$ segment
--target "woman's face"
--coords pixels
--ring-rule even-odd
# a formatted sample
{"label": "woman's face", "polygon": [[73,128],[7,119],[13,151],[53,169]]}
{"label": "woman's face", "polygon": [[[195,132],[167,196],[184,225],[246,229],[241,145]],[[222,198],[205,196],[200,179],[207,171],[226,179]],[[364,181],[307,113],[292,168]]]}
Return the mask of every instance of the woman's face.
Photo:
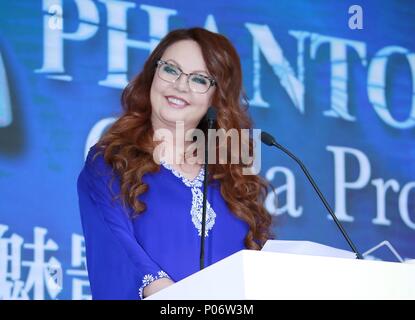
{"label": "woman's face", "polygon": [[[154,129],[163,128],[174,128],[177,121],[183,121],[186,130],[196,127],[207,111],[210,104],[215,87],[211,87],[206,93],[201,93],[193,92],[189,87],[187,76],[183,74],[173,83],[167,81],[160,78],[158,74],[159,68],[166,66],[164,65],[157,67],[153,80],[151,88],[150,96],[152,107],[152,116],[151,118]],[[180,68],[181,71],[188,74],[195,73],[207,76],[213,78],[208,72],[199,46],[194,40],[182,40],[173,44],[166,49],[161,59]]]}

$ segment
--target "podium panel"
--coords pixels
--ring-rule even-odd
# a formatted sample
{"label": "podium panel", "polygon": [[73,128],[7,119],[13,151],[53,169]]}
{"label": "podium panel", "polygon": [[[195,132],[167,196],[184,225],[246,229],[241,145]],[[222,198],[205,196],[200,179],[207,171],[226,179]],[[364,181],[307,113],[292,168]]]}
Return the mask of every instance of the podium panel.
{"label": "podium panel", "polygon": [[326,257],[246,250],[242,250],[150,296],[145,300],[155,300],[159,299],[172,300],[215,300],[239,300],[246,299],[251,300],[296,299],[415,299],[415,265],[411,264]]}

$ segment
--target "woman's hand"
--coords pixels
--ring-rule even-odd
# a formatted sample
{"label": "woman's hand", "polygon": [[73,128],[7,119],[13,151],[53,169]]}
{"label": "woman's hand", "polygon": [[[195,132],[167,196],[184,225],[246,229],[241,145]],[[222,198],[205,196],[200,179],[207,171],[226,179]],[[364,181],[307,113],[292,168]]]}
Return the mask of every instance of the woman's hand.
{"label": "woman's hand", "polygon": [[144,288],[143,295],[144,298],[157,292],[173,284],[175,282],[168,278],[162,278],[152,282],[152,283],[148,285]]}

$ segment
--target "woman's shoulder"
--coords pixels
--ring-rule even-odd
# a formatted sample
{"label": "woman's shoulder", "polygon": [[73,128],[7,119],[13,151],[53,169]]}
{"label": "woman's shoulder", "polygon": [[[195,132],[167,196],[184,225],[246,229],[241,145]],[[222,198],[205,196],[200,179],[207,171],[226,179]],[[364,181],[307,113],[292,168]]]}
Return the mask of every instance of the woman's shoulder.
{"label": "woman's shoulder", "polygon": [[96,144],[97,145],[94,145],[90,148],[85,161],[85,169],[87,169],[92,174],[100,176],[113,175],[114,173],[112,166],[105,160],[104,153],[104,149]]}

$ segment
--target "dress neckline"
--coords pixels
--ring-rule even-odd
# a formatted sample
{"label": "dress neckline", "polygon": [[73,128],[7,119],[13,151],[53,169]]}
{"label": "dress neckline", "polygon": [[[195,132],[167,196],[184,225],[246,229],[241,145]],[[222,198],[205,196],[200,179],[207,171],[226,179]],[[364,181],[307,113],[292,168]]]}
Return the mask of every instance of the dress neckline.
{"label": "dress neckline", "polygon": [[204,168],[202,165],[197,176],[193,179],[189,179],[187,178],[182,174],[178,171],[173,168],[172,167],[172,166],[164,162],[161,162],[161,165],[182,181],[186,186],[191,187],[202,187],[204,176],[205,170],[204,172]]}

